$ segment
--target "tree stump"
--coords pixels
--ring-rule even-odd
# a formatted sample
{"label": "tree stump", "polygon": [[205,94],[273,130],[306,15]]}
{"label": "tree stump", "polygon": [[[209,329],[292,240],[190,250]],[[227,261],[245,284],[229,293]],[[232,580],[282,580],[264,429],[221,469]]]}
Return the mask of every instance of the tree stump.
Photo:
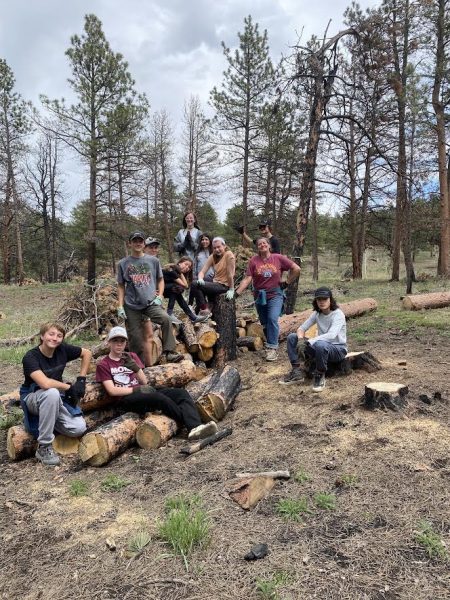
{"label": "tree stump", "polygon": [[264,347],[264,343],[261,337],[253,337],[248,336],[244,337],[239,337],[237,340],[237,347],[241,348],[244,347],[248,348],[249,350],[256,351],[260,350]]}
{"label": "tree stump", "polygon": [[397,411],[407,406],[406,396],[409,390],[407,386],[403,384],[382,382],[373,382],[365,385],[364,400],[365,405],[370,409],[374,409],[378,408],[385,409],[389,409]]}
{"label": "tree stump", "polygon": [[138,445],[144,449],[154,449],[158,448],[164,444],[176,434],[178,430],[177,422],[165,415],[148,413],[143,421],[138,426],[136,432],[136,440]]}
{"label": "tree stump", "polygon": [[203,421],[207,422],[211,420],[218,421],[224,417],[240,390],[240,385],[241,381],[239,371],[235,368],[230,366],[226,366],[206,392],[201,396],[197,402],[197,407]]}
{"label": "tree stump", "polygon": [[[364,370],[370,373],[380,370],[382,368],[381,364],[374,355],[367,351],[362,351],[360,352],[349,352],[346,356],[344,360],[339,363],[329,363],[326,375],[329,376],[337,375],[346,376],[350,374],[353,370]],[[313,376],[315,369],[314,361],[307,361],[304,366],[305,374],[309,377]]]}
{"label": "tree stump", "polygon": [[222,368],[230,361],[235,360],[237,356],[236,335],[236,327],[235,304],[234,300],[230,301],[226,301],[225,294],[217,295],[213,308],[213,318],[217,326],[217,331],[219,334],[219,338],[215,347],[215,355],[213,361],[214,367],[218,368]]}

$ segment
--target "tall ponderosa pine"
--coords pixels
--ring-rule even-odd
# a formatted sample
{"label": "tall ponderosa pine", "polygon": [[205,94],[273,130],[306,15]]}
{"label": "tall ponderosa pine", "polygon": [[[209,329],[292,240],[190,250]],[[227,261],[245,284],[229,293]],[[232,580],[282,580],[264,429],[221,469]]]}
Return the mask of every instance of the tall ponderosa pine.
{"label": "tall ponderosa pine", "polygon": [[249,188],[249,174],[253,144],[258,136],[260,127],[259,118],[267,96],[274,86],[274,69],[269,54],[268,35],[266,30],[260,35],[258,24],[253,23],[250,15],[244,21],[245,27],[243,33],[238,33],[239,46],[234,52],[222,42],[223,51],[229,66],[225,72],[221,92],[214,86],[210,96],[212,105],[216,111],[214,122],[221,135],[220,142],[229,158],[229,164],[235,167],[237,176],[242,182],[242,200],[244,225],[247,221]]}
{"label": "tall ponderosa pine", "polygon": [[77,98],[77,103],[67,106],[63,100],[50,101],[44,97],[43,102],[58,118],[62,125],[59,135],[66,143],[78,152],[89,165],[90,182],[89,189],[89,212],[87,238],[88,271],[87,276],[88,283],[93,284],[96,278],[97,208],[98,195],[97,180],[100,163],[104,154],[105,129],[117,104],[121,103],[134,96],[134,83],[128,71],[128,65],[121,54],[112,51],[103,31],[101,21],[93,14],[85,16],[84,34],[80,36],[76,35],[71,38],[71,47],[66,51],[72,70],[72,76],[68,81]]}

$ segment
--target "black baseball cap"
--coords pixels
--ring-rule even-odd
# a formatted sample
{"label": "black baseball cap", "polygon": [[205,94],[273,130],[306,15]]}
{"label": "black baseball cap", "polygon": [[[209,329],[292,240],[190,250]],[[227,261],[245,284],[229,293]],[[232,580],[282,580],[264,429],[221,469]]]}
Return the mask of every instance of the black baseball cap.
{"label": "black baseball cap", "polygon": [[129,240],[130,242],[136,239],[142,239],[143,241],[146,239],[146,235],[141,231],[134,231],[136,232],[132,232],[129,236]]}
{"label": "black baseball cap", "polygon": [[317,289],[316,289],[314,293],[314,297],[315,299],[320,298],[331,298],[332,294],[331,290],[327,287],[321,287]]}
{"label": "black baseball cap", "polygon": [[264,228],[268,226],[270,227],[271,225],[271,221],[269,220],[264,220],[259,223],[258,228]]}

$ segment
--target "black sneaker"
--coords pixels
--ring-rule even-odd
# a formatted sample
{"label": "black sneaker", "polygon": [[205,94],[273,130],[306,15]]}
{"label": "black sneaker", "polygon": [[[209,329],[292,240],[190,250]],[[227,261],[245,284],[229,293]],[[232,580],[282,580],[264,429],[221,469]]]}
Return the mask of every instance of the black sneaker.
{"label": "black sneaker", "polygon": [[60,459],[58,455],[54,450],[51,444],[49,445],[39,445],[36,451],[35,456],[43,465],[48,466],[58,466],[60,463]]}
{"label": "black sneaker", "polygon": [[280,384],[285,385],[289,385],[298,384],[304,382],[305,377],[303,372],[300,367],[293,367],[290,372],[283,377],[279,382]]}
{"label": "black sneaker", "polygon": [[326,382],[325,381],[325,374],[321,373],[317,373],[315,374],[314,375],[314,381],[312,389],[313,392],[322,392],[325,387]]}

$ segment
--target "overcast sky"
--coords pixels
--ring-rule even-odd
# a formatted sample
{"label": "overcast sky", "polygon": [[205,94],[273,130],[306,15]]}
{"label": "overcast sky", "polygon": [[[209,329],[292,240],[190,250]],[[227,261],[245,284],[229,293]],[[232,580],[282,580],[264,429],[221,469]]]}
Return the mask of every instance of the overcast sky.
{"label": "overcast sky", "polygon": [[[113,50],[124,55],[139,92],[146,92],[153,110],[167,109],[175,124],[180,122],[184,99],[196,93],[205,105],[212,87],[221,83],[222,73],[226,66],[221,47],[221,41],[232,47],[237,44],[237,32],[243,30],[243,18],[250,14],[261,30],[268,29],[271,53],[274,60],[289,52],[289,46],[296,42],[300,33],[304,42],[313,34],[322,36],[330,18],[329,36],[335,34],[342,26],[342,15],[351,0],[174,0],[0,0],[1,13],[0,28],[0,56],[5,59],[14,72],[16,79],[16,89],[24,98],[39,105],[39,94],[43,93],[52,98],[69,97],[67,79],[70,74],[68,62],[65,52],[70,45],[70,35],[83,33],[84,14],[93,13],[102,21],[105,34]],[[81,170],[73,164],[68,183],[74,202],[82,192],[87,178],[80,178]],[[361,0],[360,5],[364,8],[379,4],[374,0]]]}

